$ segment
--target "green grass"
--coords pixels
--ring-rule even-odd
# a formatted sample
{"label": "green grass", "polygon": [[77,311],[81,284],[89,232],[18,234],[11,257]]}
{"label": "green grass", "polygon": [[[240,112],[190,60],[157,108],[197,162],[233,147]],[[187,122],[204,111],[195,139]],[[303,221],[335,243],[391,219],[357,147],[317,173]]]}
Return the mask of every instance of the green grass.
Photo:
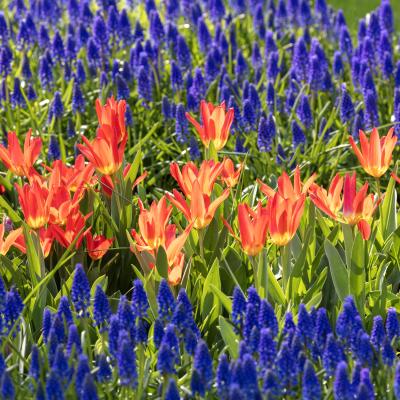
{"label": "green grass", "polygon": [[[375,9],[381,2],[381,0],[328,0],[328,3],[332,5],[334,8],[339,9],[339,8],[343,9],[348,25],[353,29],[357,29],[359,19],[365,16],[369,12]],[[394,12],[395,20],[395,24],[396,30],[400,30],[400,1],[396,0],[392,0],[391,2]]]}

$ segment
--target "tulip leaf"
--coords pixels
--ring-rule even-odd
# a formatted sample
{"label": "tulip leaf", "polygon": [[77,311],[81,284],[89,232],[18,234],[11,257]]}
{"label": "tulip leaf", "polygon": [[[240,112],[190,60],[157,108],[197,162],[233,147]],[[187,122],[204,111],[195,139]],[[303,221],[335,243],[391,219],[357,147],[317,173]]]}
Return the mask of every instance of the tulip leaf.
{"label": "tulip leaf", "polygon": [[204,319],[209,315],[209,323],[211,324],[217,319],[220,314],[221,304],[220,300],[211,287],[213,285],[220,290],[221,286],[219,270],[219,264],[217,259],[216,259],[208,273],[206,278],[204,282],[201,300],[201,313]]}
{"label": "tulip leaf", "polygon": [[160,246],[157,251],[156,263],[156,267],[157,271],[162,278],[168,279],[168,260],[166,252],[163,246]]}
{"label": "tulip leaf", "polygon": [[339,253],[332,243],[327,239],[326,239],[324,243],[325,252],[328,258],[332,280],[337,294],[339,298],[343,301],[345,297],[349,295],[349,282],[348,271]]}
{"label": "tulip leaf", "polygon": [[210,287],[215,294],[219,299],[222,305],[228,313],[229,314],[231,314],[232,310],[232,302],[230,298],[222,292],[219,288],[212,284],[210,284]]}
{"label": "tulip leaf", "polygon": [[239,341],[237,336],[234,331],[232,326],[223,316],[219,316],[219,326],[221,334],[221,335],[228,350],[232,358],[235,359],[238,357],[238,345]]}
{"label": "tulip leaf", "polygon": [[396,213],[397,195],[397,191],[395,188],[395,179],[391,178],[388,185],[383,202],[380,209],[381,213],[381,227],[384,240],[393,232],[397,229],[397,218]]}
{"label": "tulip leaf", "polygon": [[270,268],[267,267],[268,275],[268,289],[269,293],[271,296],[277,303],[282,305],[286,303],[286,300],[284,292],[278,281]]}
{"label": "tulip leaf", "polygon": [[364,241],[362,238],[360,233],[357,233],[354,242],[351,255],[351,265],[349,278],[350,280],[350,292],[354,297],[358,306],[362,310],[364,306],[365,290],[365,267],[367,266]]}

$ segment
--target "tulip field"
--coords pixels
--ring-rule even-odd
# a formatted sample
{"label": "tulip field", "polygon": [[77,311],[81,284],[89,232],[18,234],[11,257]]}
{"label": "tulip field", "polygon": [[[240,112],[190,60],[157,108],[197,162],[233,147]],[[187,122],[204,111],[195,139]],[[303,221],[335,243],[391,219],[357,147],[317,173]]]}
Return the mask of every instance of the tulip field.
{"label": "tulip field", "polygon": [[400,400],[400,8],[397,0],[363,1],[353,15],[340,0],[0,0],[0,399],[68,400],[126,399],[317,400]]}

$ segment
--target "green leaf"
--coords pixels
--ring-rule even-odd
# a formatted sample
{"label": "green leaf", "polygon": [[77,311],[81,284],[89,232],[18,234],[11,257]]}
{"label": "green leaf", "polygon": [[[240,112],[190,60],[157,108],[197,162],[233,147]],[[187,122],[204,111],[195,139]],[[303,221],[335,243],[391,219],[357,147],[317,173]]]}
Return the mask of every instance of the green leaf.
{"label": "green leaf", "polygon": [[210,284],[210,287],[219,299],[222,305],[229,314],[231,314],[232,310],[232,302],[230,298],[222,292],[219,288],[212,284]]}
{"label": "green leaf", "polygon": [[156,262],[156,268],[161,277],[168,279],[168,260],[166,252],[163,246],[159,246],[157,253]]}
{"label": "green leaf", "polygon": [[350,293],[353,295],[360,310],[364,309],[365,291],[365,268],[367,264],[365,257],[365,245],[360,233],[357,233],[356,238],[355,238],[351,255],[351,264],[349,280],[350,280]]}
{"label": "green leaf", "polygon": [[204,283],[201,300],[201,313],[203,318],[210,317],[209,321],[211,325],[219,316],[221,307],[221,303],[217,295],[216,295],[210,285],[214,285],[216,288],[221,289],[221,286],[219,270],[219,264],[217,258],[209,271]]}
{"label": "green leaf", "polygon": [[238,346],[239,340],[233,329],[232,325],[223,317],[219,315],[219,326],[222,338],[223,338],[224,342],[227,347],[230,354],[233,359],[236,359],[238,356]]}
{"label": "green leaf", "polygon": [[100,285],[104,291],[106,291],[108,283],[108,277],[105,275],[101,275],[94,281],[91,287],[91,295],[92,299],[94,297],[97,286]]}
{"label": "green leaf", "polygon": [[127,174],[124,178],[124,180],[125,182],[130,181],[133,185],[133,183],[135,180],[138,173],[139,168],[141,160],[142,160],[142,153],[140,149],[139,149],[131,165]]}
{"label": "green leaf", "polygon": [[307,252],[309,247],[309,243],[312,236],[313,230],[312,226],[308,229],[307,229],[304,241],[303,246],[290,275],[288,284],[287,289],[287,294],[292,301],[293,301],[298,293],[298,289],[301,281],[302,273],[304,267],[306,262]]}
{"label": "green leaf", "polygon": [[341,258],[339,253],[332,243],[331,243],[327,238],[324,243],[325,252],[328,258],[332,280],[337,294],[339,298],[343,301],[345,297],[349,295],[349,282],[348,271],[346,267]]}
{"label": "green leaf", "polygon": [[380,219],[381,223],[381,227],[384,240],[393,232],[397,229],[397,217],[396,213],[397,195],[397,191],[395,188],[395,179],[391,178],[388,185],[382,205],[380,210],[381,212],[381,217]]}
{"label": "green leaf", "polygon": [[285,295],[283,291],[271,269],[267,267],[268,275],[268,289],[269,293],[274,300],[279,304],[283,305],[287,302],[286,301]]}

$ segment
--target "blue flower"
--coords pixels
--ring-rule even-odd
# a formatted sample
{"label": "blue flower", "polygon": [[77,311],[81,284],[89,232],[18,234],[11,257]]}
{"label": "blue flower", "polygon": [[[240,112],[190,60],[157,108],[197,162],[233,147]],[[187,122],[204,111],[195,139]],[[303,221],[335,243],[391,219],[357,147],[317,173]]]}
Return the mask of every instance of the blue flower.
{"label": "blue flower", "polygon": [[24,308],[23,302],[18,292],[15,287],[11,287],[10,291],[6,295],[4,314],[5,323],[9,333],[11,329],[12,329],[14,325],[19,318]]}
{"label": "blue flower", "polygon": [[229,386],[231,382],[231,374],[229,362],[227,356],[223,353],[219,358],[218,362],[218,366],[216,372],[216,383],[218,394],[221,399],[227,398]]}
{"label": "blue flower", "polygon": [[110,380],[112,376],[112,372],[106,356],[103,354],[101,354],[98,359],[97,363],[98,369],[96,377],[99,382],[106,382]]}
{"label": "blue flower", "polygon": [[51,114],[56,118],[60,118],[63,116],[64,108],[62,101],[61,95],[59,91],[56,91],[54,94],[53,103],[52,101],[51,110]]}
{"label": "blue flower", "polygon": [[101,286],[102,285],[97,285],[95,292],[93,307],[93,316],[97,326],[101,327],[107,322],[111,315],[111,310],[108,299]]}
{"label": "blue flower", "polygon": [[304,95],[301,98],[299,106],[297,110],[297,113],[300,120],[306,129],[310,128],[313,122],[313,117],[311,109],[308,98],[308,96]]}
{"label": "blue flower", "polygon": [[335,400],[347,400],[351,398],[352,394],[351,385],[349,381],[347,369],[347,365],[345,361],[341,361],[338,365],[336,369],[334,382],[333,387],[333,391]]}
{"label": "blue flower", "polygon": [[248,70],[247,62],[242,53],[240,49],[237,53],[235,67],[235,73],[237,77],[242,78],[244,77]]}
{"label": "blue flower", "polygon": [[84,270],[82,264],[77,264],[75,268],[74,276],[71,289],[71,298],[74,305],[75,309],[78,314],[85,315],[88,307],[90,303],[90,287],[88,279]]}
{"label": "blue flower", "polygon": [[164,342],[162,342],[161,345],[158,350],[157,363],[157,370],[164,374],[171,374],[175,373],[175,365],[176,357],[172,349]]}
{"label": "blue flower", "polygon": [[182,69],[189,68],[191,64],[191,53],[189,48],[183,36],[179,35],[178,34],[177,43],[177,51],[176,49],[177,56],[177,60],[179,65]]}
{"label": "blue flower", "polygon": [[260,329],[265,328],[271,329],[270,330],[273,337],[274,337],[278,335],[279,328],[278,325],[278,321],[275,314],[274,310],[270,304],[267,300],[262,300],[261,303],[259,311],[258,323]]}
{"label": "blue flower", "polygon": [[68,298],[66,296],[62,296],[60,300],[59,306],[57,312],[58,316],[62,319],[64,319],[67,324],[69,325],[73,323],[73,318]]}
{"label": "blue flower", "polygon": [[[132,30],[129,19],[126,9],[122,9],[119,19],[119,34],[122,38],[125,43],[125,44],[129,44],[131,42],[132,38]],[[135,28],[135,30],[134,34],[138,36],[138,33]]]}
{"label": "blue flower", "polygon": [[272,336],[270,329],[262,328],[260,333],[260,337],[258,351],[260,359],[261,364],[264,368],[268,366],[273,365],[273,363],[276,358],[277,352],[277,345]]}
{"label": "blue flower", "polygon": [[340,101],[340,117],[343,124],[350,121],[354,118],[355,112],[354,106],[350,95],[346,89],[345,85],[342,86],[342,91]]}
{"label": "blue flower", "polygon": [[137,379],[136,358],[133,346],[127,338],[123,338],[119,345],[119,349],[117,359],[119,374],[121,385],[126,386],[135,387],[137,384]]}
{"label": "blue flower", "polygon": [[21,91],[21,84],[19,78],[15,77],[14,80],[14,85],[13,90],[11,94],[11,102],[12,108],[14,108],[18,106],[22,107],[26,107],[26,103]]}
{"label": "blue flower", "polygon": [[305,364],[304,371],[302,379],[302,396],[303,400],[320,400],[322,395],[321,390],[321,386],[317,376],[316,375],[314,368],[311,363],[308,359]]}
{"label": "blue flower", "polygon": [[97,388],[96,387],[95,383],[91,374],[87,373],[84,379],[81,395],[80,399],[83,400],[98,400]]}
{"label": "blue flower", "polygon": [[[138,77],[138,92],[140,97],[147,101],[151,101],[152,99],[152,81],[150,75],[149,77],[149,72],[144,66],[140,66],[139,68]],[[124,94],[128,94],[127,99],[129,96],[128,92]]]}
{"label": "blue flower", "polygon": [[372,344],[377,351],[379,351],[379,350],[383,344],[384,339],[385,337],[385,333],[383,320],[381,316],[379,315],[378,315],[373,318],[373,325],[371,333],[371,337],[370,339]]}
{"label": "blue flower", "polygon": [[53,133],[50,137],[50,140],[48,148],[48,159],[51,160],[56,160],[60,159],[61,155],[60,149],[57,137]]}
{"label": "blue flower", "polygon": [[68,332],[68,336],[66,348],[67,354],[69,356],[71,355],[74,350],[75,354],[80,354],[82,351],[82,347],[79,333],[77,328],[75,324],[70,324]]}
{"label": "blue flower", "polygon": [[264,375],[263,394],[267,396],[267,398],[278,398],[281,394],[280,384],[277,378],[277,377],[272,370],[268,369]]}
{"label": "blue flower", "polygon": [[90,374],[90,369],[88,361],[88,358],[84,354],[80,355],[78,359],[78,363],[76,371],[75,382],[75,389],[78,396],[79,397],[81,396],[85,378],[87,374]]}
{"label": "blue flower", "polygon": [[198,20],[197,24],[198,34],[198,39],[200,50],[204,53],[205,53],[212,41],[212,39],[206,24],[203,18],[202,17]]}
{"label": "blue flower", "polygon": [[340,78],[343,76],[344,68],[342,59],[341,54],[339,51],[335,51],[334,55],[333,64],[332,69],[333,67],[333,73],[336,78]]}
{"label": "blue flower", "polygon": [[325,349],[322,358],[323,365],[327,376],[332,376],[336,369],[336,367],[340,362],[345,360],[345,356],[342,348],[336,341],[333,334],[329,334],[327,338]]}
{"label": "blue flower", "polygon": [[207,391],[211,386],[213,376],[212,359],[206,343],[202,340],[200,340],[197,345],[194,356],[193,365],[194,370],[198,372],[201,378],[201,380]]}
{"label": "blue flower", "polygon": [[165,33],[164,28],[159,15],[157,11],[153,9],[150,13],[150,27],[149,29],[152,40],[157,44],[161,42],[165,35]]}
{"label": "blue flower", "polygon": [[78,112],[84,112],[85,110],[86,103],[83,94],[79,85],[77,82],[74,82],[73,88],[72,99],[72,110],[75,114]]}
{"label": "blue flower", "polygon": [[68,360],[64,352],[64,346],[61,344],[59,344],[56,351],[54,358],[54,360],[51,366],[52,367],[52,371],[55,372],[63,385],[63,386],[67,384],[70,377],[71,373],[70,369],[68,365]]}
{"label": "blue flower", "polygon": [[176,120],[175,127],[176,136],[179,143],[184,143],[187,141],[188,131],[188,123],[185,114],[185,108],[183,104],[179,103],[176,108],[176,112],[175,116]]}
{"label": "blue flower", "polygon": [[367,333],[360,331],[358,340],[356,341],[358,342],[354,352],[357,357],[358,360],[364,365],[370,366],[372,364],[373,358],[374,357],[373,350],[370,343],[370,339]]}
{"label": "blue flower", "polygon": [[2,375],[0,383],[0,391],[2,399],[7,400],[13,400],[15,397],[15,390],[13,382],[8,372],[6,370]]}
{"label": "blue flower", "polygon": [[386,336],[383,342],[381,352],[383,364],[389,367],[392,367],[395,359],[396,355],[391,344],[391,343],[387,337]]}
{"label": "blue flower", "polygon": [[352,41],[351,36],[347,27],[348,26],[342,26],[339,33],[339,45],[340,51],[344,54],[346,54],[349,60],[351,60],[353,49]]}
{"label": "blue flower", "polygon": [[397,315],[397,312],[395,308],[391,307],[390,307],[387,312],[386,327],[386,332],[387,336],[390,341],[395,337],[399,337],[400,335],[400,327]]}
{"label": "blue flower", "polygon": [[63,40],[59,32],[60,31],[56,31],[53,38],[52,47],[52,57],[58,61],[60,61],[64,60],[65,56],[65,51],[64,47]]}
{"label": "blue flower", "polygon": [[204,383],[200,374],[195,368],[192,373],[191,382],[190,384],[191,388],[192,395],[194,396],[198,393],[200,397],[204,397],[206,389]]}
{"label": "blue flower", "polygon": [[57,375],[55,371],[50,371],[50,374],[46,381],[46,394],[47,400],[63,400],[64,398],[64,391],[59,380]]}
{"label": "blue flower", "polygon": [[94,38],[99,45],[105,48],[107,47],[109,38],[106,24],[103,18],[100,14],[96,14],[96,15],[94,19],[92,29]]}
{"label": "blue flower", "polygon": [[[118,72],[116,76],[117,92],[117,98],[118,100],[125,99],[129,99],[130,95],[130,90],[128,85],[126,81],[123,76],[119,73]],[[152,100],[149,96],[148,100]]]}
{"label": "blue flower", "polygon": [[306,138],[302,129],[295,119],[293,120],[291,125],[292,137],[293,146],[295,149],[300,146],[304,145],[306,141]]}
{"label": "blue flower", "polygon": [[43,312],[42,328],[42,332],[43,338],[44,343],[48,343],[47,342],[52,324],[52,315],[51,311],[47,308],[45,308]]}
{"label": "blue flower", "polygon": [[306,81],[308,74],[308,53],[307,49],[306,44],[303,37],[300,37],[296,42],[294,47],[293,54],[293,67],[297,77],[301,80]]}
{"label": "blue flower", "polygon": [[[29,375],[33,380],[37,382],[40,376],[41,367],[41,363],[39,351],[37,345],[34,345],[32,348],[31,355],[31,359],[29,369]],[[1,374],[4,372],[0,370]]]}

